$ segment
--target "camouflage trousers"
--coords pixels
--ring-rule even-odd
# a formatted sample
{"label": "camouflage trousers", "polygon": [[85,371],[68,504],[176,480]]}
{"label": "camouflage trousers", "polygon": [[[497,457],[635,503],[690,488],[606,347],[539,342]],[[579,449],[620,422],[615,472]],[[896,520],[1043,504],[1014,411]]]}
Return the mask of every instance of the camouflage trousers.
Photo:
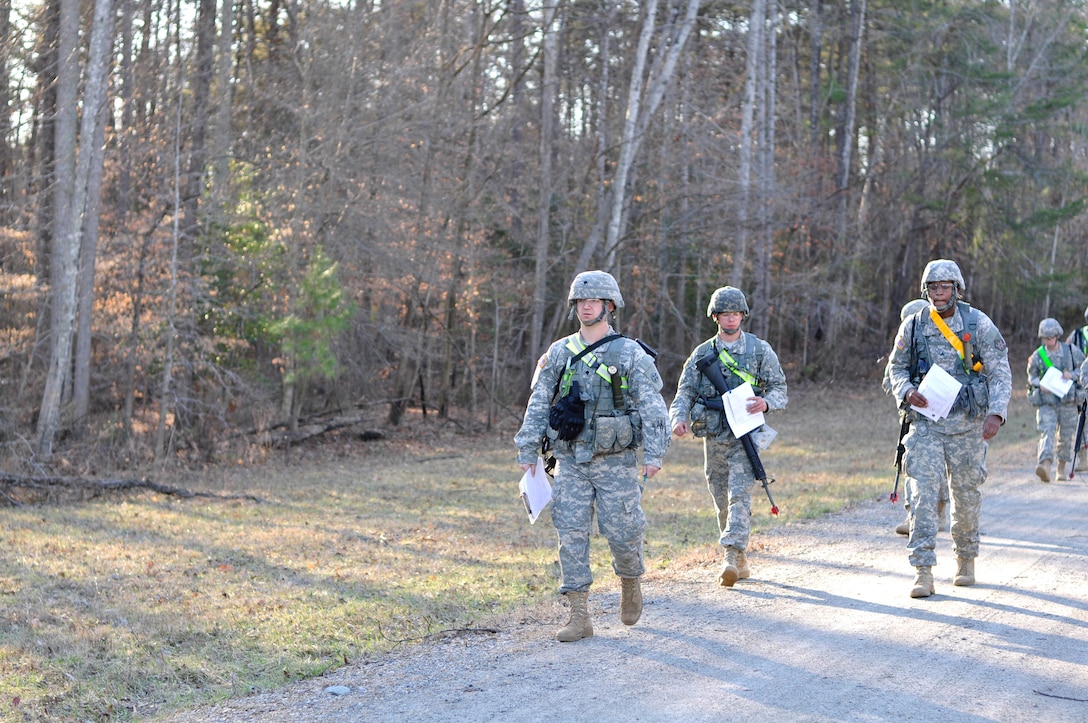
{"label": "camouflage trousers", "polygon": [[1037,462],[1056,459],[1071,462],[1079,416],[1077,406],[1072,404],[1063,404],[1059,405],[1044,405],[1036,408],[1037,428],[1041,435],[1038,447]]}
{"label": "camouflage trousers", "polygon": [[590,545],[592,517],[596,508],[598,527],[607,540],[611,551],[613,569],[617,576],[633,578],[644,574],[643,542],[646,520],[641,504],[642,493],[635,452],[629,450],[619,453],[595,456],[587,463],[576,462],[571,454],[557,451],[557,472],[554,480],[551,516],[557,532],[561,579],[560,593],[587,591],[592,583],[590,564]]}
{"label": "camouflage trousers", "polygon": [[704,474],[716,509],[720,544],[726,547],[733,547],[741,551],[747,551],[750,537],[751,497],[756,482],[753,469],[741,442],[734,439],[722,442],[708,437],[704,441]]}
{"label": "camouflage trousers", "polygon": [[956,556],[973,559],[978,555],[981,488],[986,478],[985,458],[988,446],[982,438],[981,422],[977,427],[961,433],[947,434],[940,430],[939,424],[919,418],[905,438],[904,471],[907,476],[907,492],[910,498],[909,520],[910,530],[907,542],[910,563],[915,567],[936,565],[936,541],[938,530],[937,506],[940,486],[949,483],[951,494],[951,535]]}

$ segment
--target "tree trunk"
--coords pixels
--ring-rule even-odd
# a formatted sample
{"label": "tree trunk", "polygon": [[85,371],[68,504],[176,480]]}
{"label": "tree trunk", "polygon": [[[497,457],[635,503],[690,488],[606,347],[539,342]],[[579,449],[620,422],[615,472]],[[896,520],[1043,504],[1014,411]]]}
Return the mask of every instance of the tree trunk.
{"label": "tree trunk", "polygon": [[[92,161],[102,156],[93,152],[100,105],[105,103],[109,56],[112,36],[112,0],[96,0],[90,46],[85,97],[85,108],[80,128],[83,148],[76,160],[73,177],[69,187],[71,194],[63,205],[66,209],[55,237],[56,247],[51,329],[53,342],[37,432],[37,450],[44,460],[51,458],[55,436],[60,424],[61,403],[64,387],[68,384],[72,354],[71,346],[76,312],[77,274],[83,226],[89,198],[95,196],[89,189]],[[74,102],[69,106],[61,104],[62,94],[58,91],[58,116],[71,116],[71,122],[58,123],[58,148],[63,147],[70,156],[76,153],[74,128],[77,108]],[[66,41],[62,46],[61,72],[65,75],[65,97],[78,83],[79,68],[75,45],[68,46]],[[78,35],[78,2],[61,0],[61,36],[74,31]],[[61,137],[62,130],[71,136]]]}
{"label": "tree trunk", "polygon": [[737,212],[738,222],[736,231],[737,237],[733,251],[733,266],[730,285],[742,289],[746,262],[749,227],[748,220],[751,189],[752,147],[752,137],[756,105],[757,82],[762,61],[764,17],[765,17],[764,0],[753,0],[749,19],[744,97],[742,113],[738,176],[740,196]]}
{"label": "tree trunk", "polygon": [[541,123],[538,153],[540,166],[539,188],[540,192],[534,264],[533,295],[533,309],[530,334],[530,352],[534,360],[544,352],[546,342],[543,337],[549,264],[551,199],[552,193],[552,161],[554,144],[554,102],[557,86],[556,72],[557,60],[557,32],[555,28],[556,5],[546,7],[542,24],[543,40],[543,80],[541,88]]}

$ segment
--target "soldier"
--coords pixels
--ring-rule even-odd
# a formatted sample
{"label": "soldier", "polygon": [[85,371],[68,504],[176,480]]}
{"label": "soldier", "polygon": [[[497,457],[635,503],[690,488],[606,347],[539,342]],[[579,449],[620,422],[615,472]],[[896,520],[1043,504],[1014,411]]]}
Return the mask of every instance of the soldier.
{"label": "soldier", "polygon": [[[776,354],[769,344],[740,329],[750,311],[745,296],[738,288],[727,286],[715,290],[708,305],[707,316],[717,323],[718,333],[695,348],[685,362],[670,411],[670,422],[674,436],[681,437],[690,432],[704,439],[704,474],[716,508],[719,531],[719,542],[725,549],[725,560],[718,579],[722,586],[732,587],[736,581],[750,577],[750,568],[746,554],[749,542],[751,493],[756,481],[755,474],[742,444],[731,431],[723,413],[712,408],[720,396],[714,385],[698,368],[699,362],[709,356],[718,364],[731,389],[749,381],[757,395],[749,398],[745,409],[751,414],[784,409],[788,402],[786,379]],[[751,433],[758,438],[761,429]]]}
{"label": "soldier", "polygon": [[939,487],[948,479],[951,485],[951,534],[958,563],[953,585],[964,586],[975,583],[974,561],[978,553],[981,488],[986,476],[985,458],[988,444],[1005,421],[1011,392],[1011,373],[1006,342],[990,318],[962,301],[966,286],[958,265],[949,259],[930,260],[922,274],[921,291],[932,307],[901,323],[889,360],[891,393],[898,403],[925,410],[930,402],[917,389],[929,369],[939,366],[963,385],[947,416],[934,420],[913,410],[911,429],[904,440],[904,468],[910,500],[909,561],[917,570],[910,597],[927,597],[935,593],[932,566],[936,563],[937,505]]}
{"label": "soldier", "polygon": [[[1088,323],[1071,331],[1067,342],[1080,349],[1083,354],[1088,358]],[[1076,460],[1078,464],[1077,469],[1081,471],[1088,469],[1088,430],[1082,436],[1082,441],[1080,449],[1077,453]],[[1088,377],[1081,380],[1081,388],[1088,391]],[[1088,309],[1086,308],[1084,314],[1085,321],[1088,322]]]}
{"label": "soldier", "polygon": [[[1079,414],[1077,409],[1085,396],[1079,382],[1079,371],[1086,357],[1074,344],[1059,342],[1064,330],[1056,319],[1046,318],[1040,322],[1038,334],[1044,343],[1030,355],[1027,366],[1028,386],[1028,400],[1036,409],[1037,429],[1041,435],[1038,447],[1036,474],[1043,483],[1052,482],[1052,464],[1057,452],[1057,479],[1068,480],[1066,466],[1072,459]],[[1040,386],[1041,377],[1052,367],[1061,372],[1062,379],[1073,381],[1073,387],[1061,397]]]}
{"label": "soldier", "polygon": [[[1079,348],[1084,355],[1088,358],[1088,323],[1085,325],[1077,328],[1072,331],[1066,341]],[[1084,314],[1085,321],[1088,322],[1088,308],[1086,308]]]}
{"label": "soldier", "polygon": [[[949,489],[947,484],[940,486],[937,509],[938,525],[939,531],[948,531],[950,526],[948,505],[949,499]],[[928,308],[929,304],[925,299],[918,298],[908,302],[901,308],[900,315],[901,323],[909,317],[914,316],[923,309]],[[906,511],[906,520],[895,527],[895,533],[905,536],[909,534],[909,516],[910,498],[909,493],[904,494],[904,507]],[[882,388],[886,394],[890,392],[890,366],[886,366],[882,383]],[[899,411],[901,424],[905,416],[909,428],[909,407],[903,405]]]}
{"label": "soldier", "polygon": [[[663,383],[652,357],[640,343],[617,334],[607,320],[625,305],[614,276],[599,270],[577,274],[568,293],[569,318],[577,316],[580,331],[553,343],[538,362],[523,423],[515,437],[517,460],[523,472],[534,468],[545,434],[557,460],[551,516],[557,532],[561,577],[560,592],[568,598],[571,610],[569,622],[555,634],[561,642],[575,641],[594,634],[588,610],[588,592],[591,585],[590,550],[591,521],[595,506],[600,530],[608,540],[615,572],[621,579],[620,621],[629,626],[637,622],[642,612],[643,537],[646,521],[641,505],[642,484],[660,470],[670,442],[667,425],[667,408],[660,393]],[[636,448],[643,447],[643,463],[639,471]]]}

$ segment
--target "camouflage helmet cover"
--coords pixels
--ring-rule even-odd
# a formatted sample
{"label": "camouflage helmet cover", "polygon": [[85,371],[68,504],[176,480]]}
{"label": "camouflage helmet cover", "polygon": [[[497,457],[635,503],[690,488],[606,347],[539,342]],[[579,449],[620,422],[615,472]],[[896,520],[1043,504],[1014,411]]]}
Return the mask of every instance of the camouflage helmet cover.
{"label": "camouflage helmet cover", "polygon": [[929,262],[923,271],[921,280],[920,289],[925,297],[927,284],[931,282],[944,281],[950,281],[956,283],[958,295],[963,295],[965,291],[965,282],[959,266],[954,261],[947,259],[937,259]]}
{"label": "camouflage helmet cover", "polygon": [[908,317],[913,315],[928,305],[928,302],[923,299],[915,299],[908,302],[901,308],[900,317],[901,321],[905,320]]}
{"label": "camouflage helmet cover", "polygon": [[617,308],[624,308],[624,302],[616,279],[609,273],[599,270],[580,272],[572,281],[568,295],[568,303],[572,304],[579,299],[600,299],[611,300]]}
{"label": "camouflage helmet cover", "polygon": [[735,287],[727,286],[716,289],[712,295],[707,310],[707,316],[713,318],[717,313],[733,311],[741,312],[747,317],[750,312],[744,293]]}
{"label": "camouflage helmet cover", "polygon": [[1039,323],[1038,336],[1043,338],[1054,337],[1060,337],[1063,333],[1063,329],[1060,323],[1055,318],[1045,318]]}

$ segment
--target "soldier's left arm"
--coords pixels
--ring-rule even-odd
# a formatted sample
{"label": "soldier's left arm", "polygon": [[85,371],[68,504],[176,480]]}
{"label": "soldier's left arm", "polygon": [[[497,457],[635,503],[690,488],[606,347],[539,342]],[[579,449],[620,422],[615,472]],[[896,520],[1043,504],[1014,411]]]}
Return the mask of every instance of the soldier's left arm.
{"label": "soldier's left arm", "polygon": [[1012,374],[1008,359],[1008,347],[1001,333],[989,317],[980,312],[979,331],[982,346],[980,350],[984,365],[989,396],[989,415],[998,415],[1004,422],[1007,418],[1007,412],[1012,390]]}
{"label": "soldier's left arm", "polygon": [[757,374],[765,383],[765,392],[763,397],[768,406],[768,411],[772,411],[785,409],[788,404],[788,394],[786,378],[777,355],[768,342],[760,340],[764,347],[764,352],[761,367]]}
{"label": "soldier's left arm", "polygon": [[629,378],[629,390],[641,419],[643,439],[643,465],[661,468],[671,440],[671,434],[669,426],[669,411],[660,392],[664,383],[651,357],[640,350],[636,355]]}

